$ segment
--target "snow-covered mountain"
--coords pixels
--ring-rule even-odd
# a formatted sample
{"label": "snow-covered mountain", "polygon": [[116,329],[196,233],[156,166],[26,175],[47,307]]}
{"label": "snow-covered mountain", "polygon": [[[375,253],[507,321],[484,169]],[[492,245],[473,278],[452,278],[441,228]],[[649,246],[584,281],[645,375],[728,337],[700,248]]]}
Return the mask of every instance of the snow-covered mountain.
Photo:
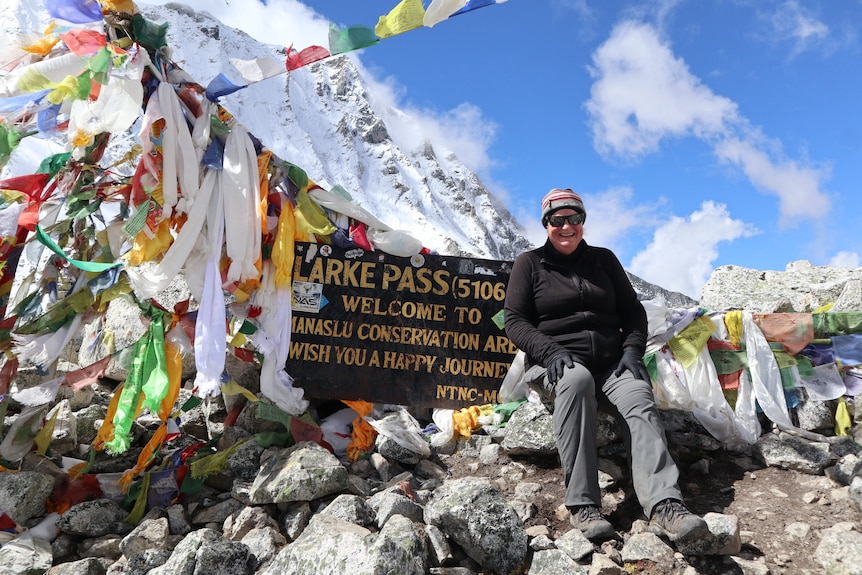
{"label": "snow-covered mountain", "polygon": [[[303,168],[311,179],[326,189],[338,184],[350,193],[354,201],[392,227],[407,230],[426,246],[443,254],[510,260],[530,245],[520,224],[482,184],[480,179],[449,152],[436,149],[429,141],[417,149],[406,149],[394,140],[384,118],[401,113],[393,109],[376,110],[359,73],[349,56],[334,57],[262,81],[223,98],[222,105],[279,157]],[[240,86],[243,82],[229,59],[236,58],[245,60],[269,56],[282,63],[285,58],[284,48],[260,43],[243,32],[223,24],[206,13],[197,12],[179,3],[156,7],[137,4],[145,18],[156,23],[168,22],[168,44],[172,49],[171,58],[203,86],[221,72]]]}
{"label": "snow-covered mountain", "polygon": [[[427,247],[442,254],[509,260],[530,246],[522,226],[465,165],[449,151],[436,149],[429,141],[411,150],[395,142],[384,118],[402,115],[399,110],[376,108],[356,67],[348,56],[338,56],[260,81],[221,99],[220,103],[277,156],[304,169],[312,180],[326,189],[339,184],[356,202],[391,228],[407,230]],[[147,21],[167,25],[168,56],[204,87],[221,72],[239,86],[245,84],[230,59],[248,60],[268,56],[281,63],[285,60],[285,47],[266,45],[210,16],[181,4],[157,6],[135,4]],[[45,14],[39,3],[23,0],[4,2],[0,14],[3,32],[42,31]],[[39,161],[36,157],[17,161],[18,165]]]}

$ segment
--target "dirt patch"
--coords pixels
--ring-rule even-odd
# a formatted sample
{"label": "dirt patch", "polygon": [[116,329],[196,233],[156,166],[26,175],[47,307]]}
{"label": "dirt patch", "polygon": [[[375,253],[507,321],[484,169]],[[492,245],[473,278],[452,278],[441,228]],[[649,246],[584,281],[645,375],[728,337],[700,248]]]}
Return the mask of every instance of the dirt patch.
{"label": "dirt patch", "polygon": [[[680,485],[688,507],[700,515],[712,512],[736,516],[739,522],[743,545],[738,557],[765,562],[773,575],[811,575],[823,573],[823,567],[813,558],[823,530],[843,521],[859,522],[861,513],[847,497],[848,489],[824,477],[764,466],[751,457],[720,450],[691,460],[684,460],[675,454],[681,472]],[[561,506],[564,494],[562,474],[557,457],[512,456],[502,454],[497,461],[487,464],[460,452],[441,459],[453,478],[469,476],[487,477],[506,498],[514,498],[517,485],[522,482],[538,483],[542,487],[532,502],[535,506],[535,515],[526,521],[525,526],[545,525],[553,540],[571,529]],[[603,511],[615,526],[622,540],[628,533],[634,521],[645,518],[628,481],[624,458],[618,455],[606,458],[624,471],[625,478],[603,490]],[[685,557],[699,574],[711,575],[743,573],[727,556]],[[628,572],[652,575],[680,574],[679,568],[667,569],[651,563],[632,566]]]}

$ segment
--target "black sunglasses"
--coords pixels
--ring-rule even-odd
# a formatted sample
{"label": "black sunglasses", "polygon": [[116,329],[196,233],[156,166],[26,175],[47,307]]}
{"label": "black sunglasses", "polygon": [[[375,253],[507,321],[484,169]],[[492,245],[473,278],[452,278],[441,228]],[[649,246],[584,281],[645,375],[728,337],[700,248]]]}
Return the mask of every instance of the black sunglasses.
{"label": "black sunglasses", "polygon": [[579,212],[572,214],[563,216],[561,215],[550,215],[547,220],[550,225],[554,227],[562,227],[566,222],[573,226],[575,225],[582,224],[585,220],[585,214]]}

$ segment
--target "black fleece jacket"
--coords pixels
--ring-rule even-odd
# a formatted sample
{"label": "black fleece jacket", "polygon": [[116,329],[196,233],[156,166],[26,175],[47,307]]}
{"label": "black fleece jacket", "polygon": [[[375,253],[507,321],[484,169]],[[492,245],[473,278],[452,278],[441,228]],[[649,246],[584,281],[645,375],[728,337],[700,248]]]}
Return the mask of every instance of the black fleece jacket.
{"label": "black fleece jacket", "polygon": [[506,334],[517,347],[525,352],[528,366],[543,365],[556,353],[567,350],[596,376],[618,364],[624,348],[633,348],[642,356],[645,351],[647,326],[646,314],[618,258],[609,249],[589,246],[583,239],[574,252],[568,255],[560,254],[548,240],[544,246],[521,254],[514,262],[507,289],[504,316]]}

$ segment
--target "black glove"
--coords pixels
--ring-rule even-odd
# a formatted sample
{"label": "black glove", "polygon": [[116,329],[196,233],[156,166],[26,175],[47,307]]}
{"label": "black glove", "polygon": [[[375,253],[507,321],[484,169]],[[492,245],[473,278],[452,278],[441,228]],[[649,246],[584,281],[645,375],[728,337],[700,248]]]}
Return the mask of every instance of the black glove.
{"label": "black glove", "polygon": [[647,382],[651,381],[649,374],[644,364],[642,355],[632,348],[628,348],[624,350],[623,355],[614,374],[616,376],[620,376],[627,368],[635,378],[640,379]]}
{"label": "black glove", "polygon": [[557,383],[562,376],[565,367],[573,368],[575,364],[575,356],[567,351],[562,351],[552,356],[546,363],[546,368],[547,370],[546,377],[548,384],[552,387]]}

